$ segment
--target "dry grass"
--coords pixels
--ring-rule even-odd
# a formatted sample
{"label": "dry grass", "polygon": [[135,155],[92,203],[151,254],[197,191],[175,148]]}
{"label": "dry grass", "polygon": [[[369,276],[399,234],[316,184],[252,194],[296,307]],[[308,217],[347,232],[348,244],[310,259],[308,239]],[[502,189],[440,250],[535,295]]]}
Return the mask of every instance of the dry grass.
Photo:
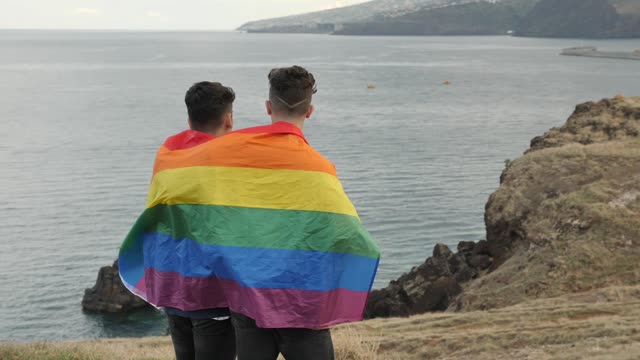
{"label": "dry grass", "polygon": [[111,339],[76,342],[67,342],[20,344],[0,344],[0,359],[7,360],[21,360],[25,359],[34,360],[96,360],[119,359],[123,360],[162,359],[174,359],[171,341],[167,336],[162,338],[126,339]]}
{"label": "dry grass", "polygon": [[[165,360],[174,359],[173,348],[169,337],[153,337],[155,338],[90,340],[77,342],[57,342],[20,344],[16,343],[0,343],[0,360],[6,360],[109,360],[113,359],[128,360]],[[371,360],[384,359],[384,357],[378,357],[379,340],[363,333],[352,326],[343,326],[334,330],[333,335],[337,360]]]}
{"label": "dry grass", "polygon": [[384,359],[384,357],[379,357],[378,354],[381,338],[379,334],[362,331],[355,326],[352,325],[348,326],[343,326],[338,328],[333,331],[333,340],[337,359],[346,360],[355,360],[372,359],[370,360]]}
{"label": "dry grass", "polygon": [[[640,352],[640,286],[630,287],[614,287],[551,299],[536,300],[498,310],[457,313],[428,314],[407,318],[379,319],[348,326],[337,327],[334,331],[334,341],[338,360],[362,360],[469,359],[477,360],[492,359],[637,359]],[[66,360],[85,359],[92,360],[115,359],[173,359],[173,353],[169,338],[146,338],[85,341],[72,343],[0,344],[0,359]]]}
{"label": "dry grass", "polygon": [[598,291],[552,299],[539,300],[497,310],[423,315],[405,319],[374,320],[360,325],[361,330],[372,334],[383,333],[379,350],[384,359],[558,359],[637,359],[640,352],[640,287],[614,287]]}

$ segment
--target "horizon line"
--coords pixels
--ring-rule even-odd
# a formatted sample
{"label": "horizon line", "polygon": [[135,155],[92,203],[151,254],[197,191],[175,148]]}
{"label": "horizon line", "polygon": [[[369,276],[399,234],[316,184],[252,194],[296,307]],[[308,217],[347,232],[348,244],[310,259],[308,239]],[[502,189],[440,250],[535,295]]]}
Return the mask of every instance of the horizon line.
{"label": "horizon line", "polygon": [[0,28],[0,31],[121,31],[158,32],[242,32],[241,30],[237,30],[237,28],[231,29],[178,29],[156,28]]}

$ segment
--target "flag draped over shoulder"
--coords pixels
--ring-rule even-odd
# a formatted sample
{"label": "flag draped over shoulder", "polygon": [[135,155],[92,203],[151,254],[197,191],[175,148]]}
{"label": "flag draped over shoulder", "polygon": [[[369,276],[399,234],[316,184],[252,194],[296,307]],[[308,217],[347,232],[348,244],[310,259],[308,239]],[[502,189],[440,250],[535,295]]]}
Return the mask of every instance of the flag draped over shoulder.
{"label": "flag draped over shoulder", "polygon": [[361,223],[356,211],[336,176],[335,167],[308,144],[297,126],[281,123],[238,131],[215,139],[203,133],[188,131],[168,139],[158,152],[146,208],[120,248],[119,262],[121,278],[131,291],[157,307],[172,307],[187,311],[224,307],[253,318],[262,328],[323,328],[361,319],[379,262],[379,249]]}

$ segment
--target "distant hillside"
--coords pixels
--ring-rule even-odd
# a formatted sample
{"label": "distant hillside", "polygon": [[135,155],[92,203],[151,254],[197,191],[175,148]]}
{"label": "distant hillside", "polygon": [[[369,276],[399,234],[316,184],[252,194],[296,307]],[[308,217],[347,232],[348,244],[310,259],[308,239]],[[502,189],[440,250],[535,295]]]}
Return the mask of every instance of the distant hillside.
{"label": "distant hillside", "polygon": [[496,4],[485,2],[479,2],[432,9],[424,9],[400,16],[381,18],[366,22],[346,23],[336,27],[335,34],[342,35],[505,35],[517,24],[518,12],[512,5]]}
{"label": "distant hillside", "polygon": [[316,33],[344,35],[500,35],[512,32],[519,36],[541,37],[619,38],[624,37],[640,37],[640,0],[375,0],[361,4],[347,7],[280,18],[251,22],[241,26],[239,30],[254,32]]}
{"label": "distant hillside", "polygon": [[626,37],[640,36],[640,1],[621,0],[617,1],[605,0],[540,0],[532,10],[520,22],[515,33],[520,36],[539,37],[574,37],[597,38]]}
{"label": "distant hillside", "polygon": [[237,30],[252,32],[281,32],[332,33],[335,25],[346,23],[363,22],[371,21],[377,18],[400,16],[427,8],[437,8],[454,4],[462,4],[480,1],[478,0],[374,0],[365,3],[334,9],[278,18],[255,21],[244,24]]}

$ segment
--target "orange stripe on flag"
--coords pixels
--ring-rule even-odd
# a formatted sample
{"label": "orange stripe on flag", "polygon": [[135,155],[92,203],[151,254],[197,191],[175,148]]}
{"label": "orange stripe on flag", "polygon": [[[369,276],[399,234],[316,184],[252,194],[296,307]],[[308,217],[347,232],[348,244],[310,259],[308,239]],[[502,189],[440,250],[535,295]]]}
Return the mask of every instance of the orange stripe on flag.
{"label": "orange stripe on flag", "polygon": [[314,171],[327,173],[336,177],[335,166],[306,143],[304,139],[298,136],[289,134],[266,134],[233,133],[189,149],[173,151],[164,146],[159,149],[154,168],[154,175],[165,170],[198,166],[219,167],[239,167],[252,168]]}

